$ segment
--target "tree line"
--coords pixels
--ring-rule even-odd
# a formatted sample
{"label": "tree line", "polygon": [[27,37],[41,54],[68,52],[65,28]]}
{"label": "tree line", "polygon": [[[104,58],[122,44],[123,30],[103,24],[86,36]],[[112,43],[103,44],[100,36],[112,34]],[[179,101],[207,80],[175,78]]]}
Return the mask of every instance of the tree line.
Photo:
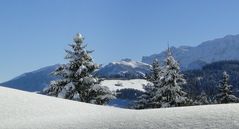
{"label": "tree line", "polygon": [[[84,38],[79,32],[73,39],[74,43],[69,45],[71,48],[71,50],[65,50],[66,54],[65,59],[67,59],[68,63],[62,65],[56,69],[53,74],[61,79],[51,81],[49,87],[42,92],[47,95],[52,96],[89,103],[97,104],[102,105],[107,104],[110,100],[115,99],[115,95],[110,91],[108,87],[100,85],[101,79],[95,77],[93,73],[99,68],[99,65],[95,63],[90,55],[93,51],[87,51],[84,42]],[[183,87],[186,83],[186,81],[183,74],[181,73],[179,64],[174,58],[169,47],[165,61],[165,65],[161,66],[159,61],[155,59],[152,65],[151,72],[148,79],[151,83],[144,86],[145,92],[138,97],[133,107],[134,109],[157,108],[173,107],[194,105],[201,104],[209,104],[213,100],[208,100],[207,95],[203,92],[195,98],[190,97],[188,93],[183,90]],[[225,103],[238,102],[238,98],[232,94],[231,87],[232,87],[229,83],[229,75],[225,72],[223,72],[223,77],[218,88],[220,92],[216,95],[213,103]]]}

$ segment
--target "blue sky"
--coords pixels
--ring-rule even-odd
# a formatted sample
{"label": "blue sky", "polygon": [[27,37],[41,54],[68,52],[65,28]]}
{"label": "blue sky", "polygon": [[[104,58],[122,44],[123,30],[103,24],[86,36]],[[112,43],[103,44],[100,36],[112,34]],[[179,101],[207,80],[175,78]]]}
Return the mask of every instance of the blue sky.
{"label": "blue sky", "polygon": [[63,58],[65,54],[64,49],[68,48],[67,45],[72,42],[72,39],[76,32],[81,32],[85,37],[89,50],[94,49],[93,57],[97,63],[104,64],[124,58],[131,58],[135,60],[141,60],[142,56],[158,53],[167,48],[167,42],[174,46],[186,45],[195,46],[204,41],[224,36],[228,34],[239,34],[239,1],[235,0],[177,0],[89,0],[12,0],[0,0],[0,57],[1,61],[0,66],[0,82],[8,80],[20,74],[27,72],[46,66],[66,62]]}

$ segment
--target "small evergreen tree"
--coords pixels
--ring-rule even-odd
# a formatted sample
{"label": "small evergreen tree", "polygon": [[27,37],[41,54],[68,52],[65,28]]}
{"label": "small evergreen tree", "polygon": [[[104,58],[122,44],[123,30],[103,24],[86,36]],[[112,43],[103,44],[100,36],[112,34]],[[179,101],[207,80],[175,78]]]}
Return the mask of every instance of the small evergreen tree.
{"label": "small evergreen tree", "polygon": [[92,76],[92,74],[95,70],[99,68],[99,66],[93,62],[92,58],[89,54],[93,52],[85,50],[86,46],[86,45],[83,44],[84,39],[82,35],[78,33],[74,39],[74,44],[69,45],[71,46],[72,50],[66,50],[67,56],[66,54],[65,59],[67,59],[70,61],[66,64],[62,65],[58,68],[57,68],[53,74],[60,77],[61,79],[54,81],[51,82],[49,87],[43,91],[47,94],[47,95],[59,97],[67,99],[75,100],[88,103],[100,104],[104,104],[108,102],[109,100],[114,98],[114,97],[111,92],[107,87],[101,86],[100,87],[100,82],[98,78]]}
{"label": "small evergreen tree", "polygon": [[186,95],[186,91],[185,93],[182,89],[182,85],[186,84],[186,80],[184,79],[183,74],[180,74],[180,69],[179,65],[172,55],[170,50],[168,47],[168,52],[166,60],[166,63],[162,72],[162,78],[160,82],[159,88],[157,90],[155,95],[153,99],[157,100],[158,102],[160,99],[161,107],[173,107],[185,105],[187,104],[188,97],[187,99]]}
{"label": "small evergreen tree", "polygon": [[206,91],[202,91],[200,95],[200,96],[197,97],[195,102],[192,104],[197,105],[206,105],[210,103],[210,100],[209,102],[208,97],[206,93],[204,92]]}
{"label": "small evergreen tree", "polygon": [[224,71],[223,74],[223,78],[220,82],[218,88],[219,88],[219,92],[217,96],[218,98],[218,103],[233,103],[238,102],[238,98],[236,96],[232,95],[232,89],[231,91],[232,85],[229,84],[229,74],[228,76],[227,72]]}

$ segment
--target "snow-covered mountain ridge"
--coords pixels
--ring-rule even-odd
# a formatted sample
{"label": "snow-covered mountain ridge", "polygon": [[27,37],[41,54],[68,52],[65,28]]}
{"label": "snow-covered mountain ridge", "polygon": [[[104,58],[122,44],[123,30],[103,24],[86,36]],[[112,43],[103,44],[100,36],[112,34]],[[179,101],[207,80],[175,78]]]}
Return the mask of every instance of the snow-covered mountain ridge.
{"label": "snow-covered mountain ridge", "polygon": [[12,129],[16,128],[21,129],[80,129],[104,129],[108,128],[113,129],[158,129],[156,128],[167,129],[171,128],[176,129],[200,129],[204,128],[227,129],[234,129],[239,128],[239,104],[228,104],[201,106],[183,107],[162,109],[140,110],[135,110],[123,109],[105,106],[101,106],[89,104],[57,98],[40,95],[38,94],[21,91],[8,88],[0,87],[0,122],[1,120],[0,129]]}
{"label": "snow-covered mountain ridge", "polygon": [[97,71],[96,75],[101,76],[99,77],[112,78],[144,78],[146,73],[149,73],[150,71],[150,65],[148,64],[137,61],[134,61],[130,59],[123,59],[123,60],[115,62],[110,63],[106,65]]}
{"label": "snow-covered mountain ridge", "polygon": [[[195,47],[183,46],[177,48],[172,46],[171,50],[176,59],[181,63],[182,68],[187,69],[194,69],[201,68],[201,66],[205,65],[205,64],[223,60],[239,60],[239,35],[227,35],[225,37],[207,41],[202,43],[199,45]],[[165,51],[158,54],[156,54],[149,56],[145,56],[142,58],[142,62],[147,63],[152,63],[153,59],[157,58],[161,61],[163,61],[165,57],[166,53]]]}

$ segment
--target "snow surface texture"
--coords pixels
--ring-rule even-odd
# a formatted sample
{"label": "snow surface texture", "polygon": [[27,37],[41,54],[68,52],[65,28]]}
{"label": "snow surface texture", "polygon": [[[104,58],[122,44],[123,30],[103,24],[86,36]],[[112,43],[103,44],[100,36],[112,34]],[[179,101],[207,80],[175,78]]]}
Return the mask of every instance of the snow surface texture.
{"label": "snow surface texture", "polygon": [[143,86],[148,84],[149,82],[147,80],[141,79],[132,79],[130,80],[105,80],[101,82],[102,87],[103,86],[107,86],[111,91],[115,91],[119,89],[128,89],[126,88],[141,90],[139,91],[144,91]]}
{"label": "snow surface texture", "polygon": [[187,107],[186,107],[146,110],[133,110],[116,108],[89,104],[41,95],[17,90],[1,87],[0,88],[0,128],[3,129],[75,129],[160,129],[211,129],[235,129],[239,128],[239,104],[216,105]]}

